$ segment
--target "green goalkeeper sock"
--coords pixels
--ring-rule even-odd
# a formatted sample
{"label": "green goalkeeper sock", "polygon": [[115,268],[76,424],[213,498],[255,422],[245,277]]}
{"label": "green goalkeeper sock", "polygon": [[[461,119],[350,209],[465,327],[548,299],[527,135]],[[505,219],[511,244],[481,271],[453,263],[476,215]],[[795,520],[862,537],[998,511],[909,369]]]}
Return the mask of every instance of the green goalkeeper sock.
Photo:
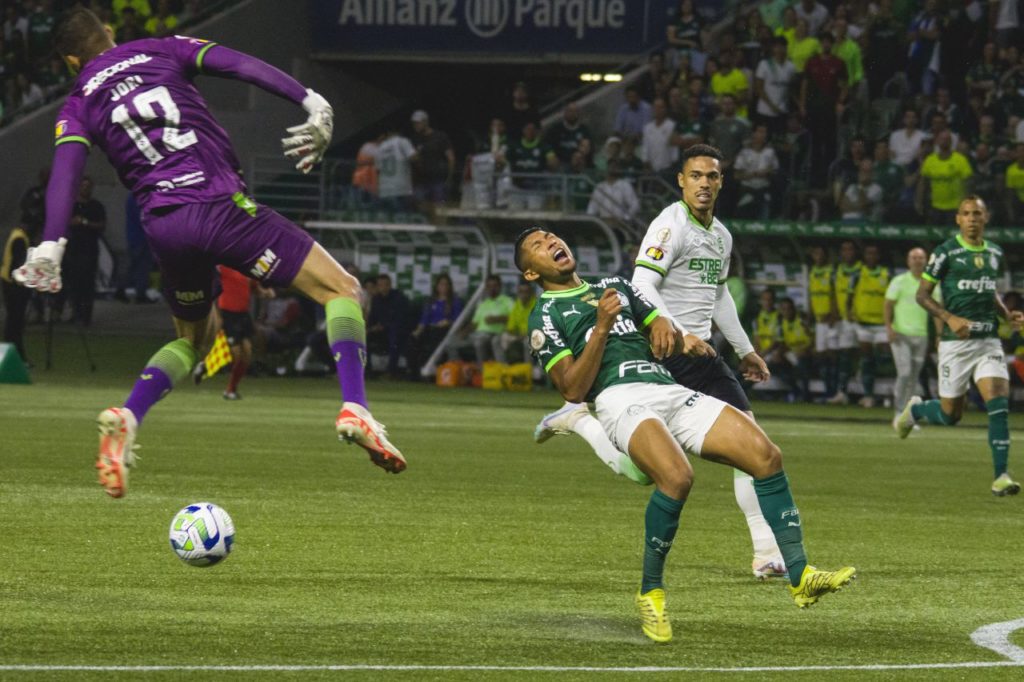
{"label": "green goalkeeper sock", "polygon": [[645,545],[643,563],[643,573],[641,593],[646,593],[653,589],[663,587],[664,564],[678,528],[679,519],[685,500],[675,500],[657,489],[652,493],[645,515]]}
{"label": "green goalkeeper sock", "polygon": [[799,584],[807,559],[802,540],[801,518],[792,497],[787,478],[783,470],[764,479],[755,479],[753,483],[762,513],[773,533],[778,547],[786,565],[791,584],[795,587]]}
{"label": "green goalkeeper sock", "polygon": [[935,425],[953,426],[956,422],[951,416],[942,411],[940,400],[934,399],[913,405],[911,409],[911,413],[915,421],[919,422],[923,420],[927,423]]}
{"label": "green goalkeeper sock", "polygon": [[997,397],[986,402],[986,408],[988,416],[988,438],[991,451],[994,469],[994,477],[997,478],[1007,472],[1010,437],[1008,423],[1008,399],[1004,397]]}
{"label": "green goalkeeper sock", "polygon": [[182,337],[163,346],[149,361],[141,373],[124,405],[136,418],[138,425],[142,422],[151,407],[170,392],[174,384],[187,377],[199,358],[197,351],[190,341]]}

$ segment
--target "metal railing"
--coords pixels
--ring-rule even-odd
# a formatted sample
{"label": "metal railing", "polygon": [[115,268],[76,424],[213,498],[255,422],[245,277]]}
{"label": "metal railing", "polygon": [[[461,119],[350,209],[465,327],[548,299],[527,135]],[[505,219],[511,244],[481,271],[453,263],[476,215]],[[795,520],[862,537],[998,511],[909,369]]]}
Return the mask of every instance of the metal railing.
{"label": "metal railing", "polygon": [[[247,177],[249,188],[255,198],[295,221],[322,220],[385,223],[425,223],[429,217],[411,200],[399,202],[383,201],[365,188],[353,184],[353,175],[358,167],[353,159],[330,159],[307,175],[297,171],[285,158],[274,156],[259,156],[254,159]],[[482,180],[478,178],[464,185],[460,208],[471,211],[509,210],[580,215],[585,214],[599,183],[593,176],[586,174],[538,173],[511,173],[503,172]],[[633,179],[640,205],[640,214],[618,218],[615,222],[627,235],[634,238],[643,234],[648,220],[676,197],[677,192],[659,175],[643,175]],[[620,204],[612,206],[620,216],[628,213],[627,207]],[[616,201],[606,197],[605,204]]]}

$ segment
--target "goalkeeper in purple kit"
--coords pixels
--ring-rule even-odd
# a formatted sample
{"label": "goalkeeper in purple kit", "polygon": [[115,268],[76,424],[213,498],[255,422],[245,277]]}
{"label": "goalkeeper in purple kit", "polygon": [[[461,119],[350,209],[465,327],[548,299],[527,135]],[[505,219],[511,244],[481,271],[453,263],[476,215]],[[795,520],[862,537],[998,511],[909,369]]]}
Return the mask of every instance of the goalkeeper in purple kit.
{"label": "goalkeeper in purple kit", "polygon": [[309,116],[305,123],[288,129],[282,142],[285,155],[297,161],[297,168],[307,173],[322,157],[331,139],[334,113],[327,101],[283,72],[255,58],[207,41],[178,36],[116,44],[98,18],[87,9],[69,10],[54,31],[56,48],[78,79],[57,118],[53,169],[46,195],[46,220],[42,244],[32,249],[14,277],[27,287],[53,293],[61,289],[60,267],[70,215],[89,150],[94,144],[102,149],[141,207],[146,237],[158,261],[178,338],[161,348],[147,363],[123,406],[104,410],[99,417],[100,443],[97,464],[100,482],[113,498],[125,495],[137,429],[151,407],[191,372],[208,340],[216,265],[222,264],[254,277],[265,287],[295,287],[326,308],[328,334],[344,401],[335,423],[339,439],[364,447],[375,464],[394,474],[405,470],[406,461],[368,411],[363,377],[365,326],[359,302],[360,286],[312,237],[275,212],[248,197],[229,138],[214,119],[191,79],[200,74],[241,80],[302,106]]}

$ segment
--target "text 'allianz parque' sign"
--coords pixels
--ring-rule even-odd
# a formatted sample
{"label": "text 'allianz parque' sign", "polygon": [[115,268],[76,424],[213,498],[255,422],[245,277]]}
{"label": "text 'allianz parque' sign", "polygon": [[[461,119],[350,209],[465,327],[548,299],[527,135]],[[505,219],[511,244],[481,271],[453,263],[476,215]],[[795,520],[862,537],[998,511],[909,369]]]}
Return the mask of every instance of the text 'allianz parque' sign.
{"label": "text 'allianz parque' sign", "polygon": [[661,42],[665,35],[665,27],[676,3],[671,0],[309,0],[314,49],[319,52],[388,56],[395,53],[504,53],[522,55],[555,53],[634,54]]}

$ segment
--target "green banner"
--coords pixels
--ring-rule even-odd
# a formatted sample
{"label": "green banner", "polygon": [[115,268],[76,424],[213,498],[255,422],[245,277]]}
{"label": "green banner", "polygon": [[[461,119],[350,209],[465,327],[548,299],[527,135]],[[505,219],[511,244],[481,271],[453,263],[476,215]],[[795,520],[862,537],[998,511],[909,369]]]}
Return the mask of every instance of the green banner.
{"label": "green banner", "polygon": [[[905,240],[939,242],[945,241],[957,233],[955,226],[948,227],[917,225],[871,224],[873,223],[853,224],[838,222],[809,223],[805,222],[774,222],[743,220],[731,220],[727,227],[735,234],[747,236],[778,236],[798,238],[820,238]],[[997,243],[1024,243],[1024,227],[990,227],[985,230],[985,237]]]}

